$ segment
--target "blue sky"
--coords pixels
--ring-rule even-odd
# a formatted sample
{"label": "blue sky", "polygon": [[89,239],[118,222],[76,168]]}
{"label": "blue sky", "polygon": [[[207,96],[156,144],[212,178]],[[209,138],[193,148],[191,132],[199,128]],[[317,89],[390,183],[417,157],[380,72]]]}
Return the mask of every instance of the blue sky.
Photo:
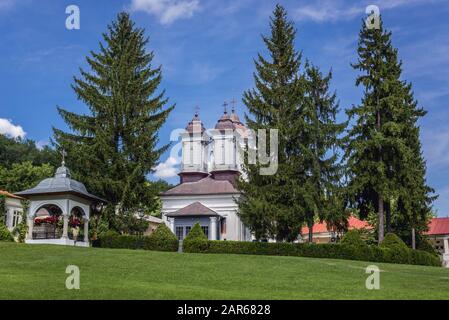
{"label": "blue sky", "polygon": [[[150,41],[147,49],[155,51],[155,65],[161,64],[163,69],[162,85],[175,108],[161,132],[161,143],[168,143],[171,130],[184,127],[193,114],[196,105],[200,106],[200,114],[207,127],[212,127],[222,112],[222,102],[234,98],[238,101],[237,110],[241,117],[245,110],[241,103],[242,92],[252,87],[253,60],[258,52],[266,53],[259,35],[268,33],[268,19],[276,2],[261,0],[224,1],[220,0],[129,0],[117,1],[99,0],[95,1],[31,0],[0,0],[0,132],[14,136],[21,135],[34,140],[40,145],[47,144],[52,134],[52,127],[67,128],[56,112],[57,104],[75,112],[86,112],[87,108],[77,100],[70,87],[73,76],[79,74],[79,67],[86,68],[85,57],[92,50],[97,51],[102,32],[121,10],[128,10],[138,26],[145,28]],[[429,114],[420,122],[423,146],[428,168],[427,178],[430,185],[435,188],[440,197],[434,204],[440,216],[449,216],[449,113],[446,108],[449,95],[449,25],[446,18],[449,13],[449,1],[437,0],[384,0],[378,1],[296,0],[279,2],[286,7],[298,30],[296,47],[303,52],[303,56],[326,71],[332,68],[334,73],[333,87],[337,92],[342,110],[360,101],[361,91],[354,87],[355,72],[349,65],[356,60],[357,37],[367,5],[374,4],[379,7],[386,27],[393,31],[393,43],[399,50],[400,57],[403,61],[404,79],[412,82],[416,98]],[[66,7],[74,3],[80,8],[81,27],[78,31],[65,29]],[[177,183],[175,163],[170,161],[167,153],[161,159],[159,174],[172,183]]]}

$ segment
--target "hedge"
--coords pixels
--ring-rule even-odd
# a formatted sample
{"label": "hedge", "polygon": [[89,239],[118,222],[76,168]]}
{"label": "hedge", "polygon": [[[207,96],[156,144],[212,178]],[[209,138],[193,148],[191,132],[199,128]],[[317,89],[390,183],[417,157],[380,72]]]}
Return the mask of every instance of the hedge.
{"label": "hedge", "polygon": [[400,237],[393,233],[387,233],[384,238],[380,245],[381,247],[386,248],[397,248],[408,249],[407,245],[405,243]]}
{"label": "hedge", "polygon": [[342,244],[360,246],[364,246],[368,245],[362,239],[359,231],[354,229],[347,232],[346,232],[340,242]]}
{"label": "hedge", "polygon": [[96,240],[92,242],[92,247],[113,248],[138,249],[161,251],[171,251],[176,252],[178,249],[178,240],[175,235],[171,232],[165,224],[161,224],[150,236],[125,235],[121,235],[114,233],[107,232],[102,235]]}
{"label": "hedge", "polygon": [[303,243],[299,244],[285,243],[250,242],[228,241],[219,241],[200,240],[196,241],[189,241],[183,248],[184,252],[197,253],[215,253],[238,254],[270,255],[287,256],[295,256],[319,258],[326,258],[391,263],[420,265],[435,266],[441,266],[440,259],[424,251],[398,248],[383,248],[376,246],[359,246],[343,244],[315,244]]}
{"label": "hedge", "polygon": [[5,225],[0,221],[0,241],[14,242],[14,239],[12,235]]}

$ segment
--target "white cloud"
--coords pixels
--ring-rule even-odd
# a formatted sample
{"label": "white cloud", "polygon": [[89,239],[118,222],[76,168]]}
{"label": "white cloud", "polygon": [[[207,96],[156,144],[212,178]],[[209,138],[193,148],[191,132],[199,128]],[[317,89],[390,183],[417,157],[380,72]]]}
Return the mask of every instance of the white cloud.
{"label": "white cloud", "polygon": [[301,21],[332,22],[352,19],[357,17],[361,17],[365,14],[366,6],[373,4],[379,7],[381,15],[383,10],[388,10],[409,5],[424,4],[439,2],[439,0],[382,0],[372,3],[372,0],[362,1],[356,5],[348,5],[344,1],[338,0],[321,0],[319,1],[314,1],[313,4],[308,4],[311,2],[303,2],[293,12],[293,16],[296,20]]}
{"label": "white cloud", "polygon": [[45,140],[40,140],[41,141],[37,141],[35,144],[37,149],[42,150],[45,146],[49,145],[49,142]]}
{"label": "white cloud", "polygon": [[155,172],[153,174],[155,177],[160,178],[169,178],[173,177],[177,175],[178,171],[177,165],[179,164],[179,160],[173,157],[169,157],[166,161],[159,164],[154,168]]}
{"label": "white cloud", "polygon": [[158,18],[161,24],[167,25],[179,19],[189,18],[192,17],[195,12],[199,10],[199,0],[132,0],[131,7],[131,11],[143,11],[149,14],[154,15]]}
{"label": "white cloud", "polygon": [[0,134],[6,135],[11,137],[14,138],[19,138],[17,137],[23,138],[26,134],[26,133],[21,126],[12,124],[11,120],[0,118]]}

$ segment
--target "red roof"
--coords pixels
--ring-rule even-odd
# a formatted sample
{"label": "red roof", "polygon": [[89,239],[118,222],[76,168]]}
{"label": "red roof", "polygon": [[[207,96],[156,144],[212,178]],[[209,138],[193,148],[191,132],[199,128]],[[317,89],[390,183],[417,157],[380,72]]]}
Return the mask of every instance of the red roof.
{"label": "red roof", "polygon": [[[349,216],[351,217],[348,220],[348,228],[349,230],[354,229],[371,229],[372,227],[368,222],[364,221],[361,220],[353,216]],[[328,230],[327,226],[325,222],[321,222],[323,223],[317,223],[313,225],[313,229],[312,229],[314,234],[318,233],[322,233],[331,232],[331,230]],[[308,234],[310,228],[306,227],[302,227],[301,234]]]}
{"label": "red roof", "polygon": [[436,235],[449,234],[449,217],[447,218],[432,218],[429,224],[429,230],[424,234],[431,235]]}
{"label": "red roof", "polygon": [[6,197],[17,199],[21,199],[19,200],[25,199],[21,197],[10,193],[6,191],[2,190],[0,190],[0,195],[2,195]]}

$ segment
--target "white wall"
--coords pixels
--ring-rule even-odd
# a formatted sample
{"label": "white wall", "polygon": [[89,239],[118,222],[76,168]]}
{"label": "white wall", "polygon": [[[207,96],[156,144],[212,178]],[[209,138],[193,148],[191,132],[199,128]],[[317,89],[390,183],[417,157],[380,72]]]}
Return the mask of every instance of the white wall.
{"label": "white wall", "polygon": [[[18,212],[22,213],[23,210],[21,205],[21,201],[18,199],[12,198],[8,198],[8,196],[5,200],[6,210],[7,211],[6,218],[6,225],[9,230],[12,231],[14,227],[13,224],[14,211],[18,211]],[[20,223],[22,220],[21,214],[17,223]]]}
{"label": "white wall", "polygon": [[234,240],[238,241],[249,240],[244,238],[244,228],[238,215],[237,212],[238,207],[233,198],[238,198],[239,194],[225,194],[223,195],[194,195],[164,196],[161,197],[162,201],[162,216],[165,223],[169,226],[169,223],[165,214],[174,212],[191,204],[198,201],[218,214],[226,219],[226,234],[222,236],[228,240]]}

